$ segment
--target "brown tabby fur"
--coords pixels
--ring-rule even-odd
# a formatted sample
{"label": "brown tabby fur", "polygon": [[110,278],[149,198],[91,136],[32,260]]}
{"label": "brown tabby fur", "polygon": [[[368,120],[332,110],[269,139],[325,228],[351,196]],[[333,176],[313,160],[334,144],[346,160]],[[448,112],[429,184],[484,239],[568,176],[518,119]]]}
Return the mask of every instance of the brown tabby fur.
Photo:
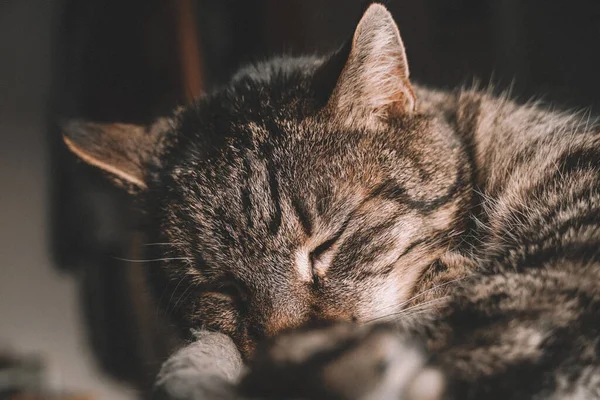
{"label": "brown tabby fur", "polygon": [[[241,70],[224,89],[205,96],[170,119],[169,128],[150,135],[134,133],[139,145],[118,150],[113,144],[126,139],[121,126],[73,124],[66,126],[66,142],[81,158],[105,170],[134,189],[152,224],[162,265],[152,271],[157,293],[166,293],[165,306],[183,329],[196,328],[228,334],[251,366],[235,396],[290,398],[600,398],[600,288],[600,130],[587,116],[549,111],[536,104],[522,105],[477,89],[443,92],[411,85],[403,42],[390,15],[382,5],[368,8],[350,43],[329,58],[281,58]],[[257,344],[267,338],[273,340],[252,359]],[[329,327],[305,328],[318,322],[343,322]]]}

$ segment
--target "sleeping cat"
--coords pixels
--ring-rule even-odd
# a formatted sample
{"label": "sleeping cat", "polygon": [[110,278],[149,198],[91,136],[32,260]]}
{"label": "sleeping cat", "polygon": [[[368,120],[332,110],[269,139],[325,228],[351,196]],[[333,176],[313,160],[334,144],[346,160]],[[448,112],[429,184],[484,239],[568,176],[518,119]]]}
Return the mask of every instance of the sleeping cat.
{"label": "sleeping cat", "polygon": [[[149,267],[151,282],[182,330],[201,329],[200,339],[212,332],[223,339],[212,347],[201,340],[193,355],[200,358],[219,347],[223,358],[203,362],[204,368],[226,368],[228,342],[239,350],[248,367],[238,386],[220,391],[221,398],[387,399],[572,398],[600,398],[600,129],[585,116],[548,111],[534,104],[521,105],[476,89],[441,92],[411,84],[404,46],[392,17],[382,5],[374,4],[364,13],[351,41],[330,57],[278,58],[240,70],[225,88],[206,95],[150,127],[73,122],[65,126],[65,143],[83,160],[102,169],[133,193],[152,223],[159,267]],[[195,397],[205,398],[207,392],[200,388]]]}

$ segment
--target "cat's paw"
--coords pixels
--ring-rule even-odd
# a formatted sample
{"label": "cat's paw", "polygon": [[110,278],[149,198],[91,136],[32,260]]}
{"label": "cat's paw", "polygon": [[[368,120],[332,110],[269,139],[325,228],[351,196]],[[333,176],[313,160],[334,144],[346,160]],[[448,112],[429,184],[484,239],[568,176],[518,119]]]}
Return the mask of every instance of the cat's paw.
{"label": "cat's paw", "polygon": [[386,326],[361,326],[346,324],[337,324],[328,327],[300,330],[281,335],[268,346],[259,351],[250,366],[250,373],[243,379],[241,390],[249,395],[266,398],[341,399],[388,399],[433,400],[441,397],[445,385],[443,375],[437,370],[426,367],[426,356],[419,346],[398,334],[394,329]]}
{"label": "cat's paw", "polygon": [[235,386],[241,376],[243,365],[240,354],[231,338],[221,333],[206,331],[193,331],[196,340],[172,354],[163,364],[155,382],[153,399],[186,400],[215,399],[223,400],[236,399]]}

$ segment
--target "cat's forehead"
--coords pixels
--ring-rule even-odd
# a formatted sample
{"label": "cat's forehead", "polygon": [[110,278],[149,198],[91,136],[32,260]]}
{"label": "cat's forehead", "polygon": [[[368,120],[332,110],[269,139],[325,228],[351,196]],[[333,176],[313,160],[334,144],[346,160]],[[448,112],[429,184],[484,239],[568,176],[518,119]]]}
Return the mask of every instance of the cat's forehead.
{"label": "cat's forehead", "polygon": [[[425,159],[429,150],[439,153],[433,135],[422,133],[433,129],[429,118],[413,114],[404,115],[380,127],[344,125],[330,116],[318,115],[311,98],[312,72],[320,61],[306,58],[303,63],[296,60],[287,64],[278,61],[245,70],[233,79],[231,85],[204,98],[192,107],[187,108],[179,115],[178,146],[172,155],[170,174],[171,189],[178,194],[182,212],[202,226],[205,232],[221,232],[215,236],[224,237],[236,231],[246,235],[255,234],[265,238],[271,236],[250,227],[261,225],[261,221],[272,221],[274,217],[286,219],[285,207],[298,207],[293,202],[303,201],[323,213],[343,215],[345,201],[353,194],[367,192],[385,181],[394,181],[419,197],[427,186],[421,182],[439,173],[445,174],[441,158]],[[440,183],[430,188],[432,192],[448,183],[439,178]]]}
{"label": "cat's forehead", "polygon": [[431,130],[430,119],[422,116],[409,116],[393,125],[387,125],[382,129],[346,126],[311,112],[310,105],[304,107],[297,105],[306,99],[307,93],[297,87],[307,76],[295,77],[288,83],[288,76],[280,77],[274,82],[268,81],[257,83],[256,79],[239,80],[236,87],[213,95],[199,104],[197,109],[187,110],[180,119],[180,142],[178,151],[174,152],[171,174],[175,179],[175,184],[188,191],[192,188],[196,195],[193,199],[200,199],[209,205],[217,201],[225,201],[224,207],[229,205],[228,197],[239,197],[242,188],[251,192],[269,192],[275,180],[282,190],[296,191],[302,196],[329,190],[338,193],[335,189],[339,187],[370,185],[392,175],[395,179],[410,178],[427,173],[440,162],[440,158],[428,159],[428,153],[435,150],[435,143],[424,143],[433,136],[421,133]]}
{"label": "cat's forehead", "polygon": [[357,194],[365,194],[387,181],[396,182],[410,191],[417,187],[420,192],[426,187],[421,180],[427,180],[437,172],[430,169],[435,163],[419,159],[404,136],[397,130],[366,132],[362,130],[343,129],[317,120],[284,119],[286,118],[257,118],[237,119],[234,124],[222,124],[221,128],[230,130],[216,132],[217,142],[200,144],[209,147],[209,152],[198,146],[186,151],[186,157],[178,157],[179,161],[171,171],[172,191],[178,193],[182,208],[207,230],[223,230],[222,224],[228,220],[226,230],[253,233],[248,227],[273,218],[276,213],[285,219],[285,208],[299,207],[298,202],[302,202],[313,208],[315,212],[331,218],[344,215]]}

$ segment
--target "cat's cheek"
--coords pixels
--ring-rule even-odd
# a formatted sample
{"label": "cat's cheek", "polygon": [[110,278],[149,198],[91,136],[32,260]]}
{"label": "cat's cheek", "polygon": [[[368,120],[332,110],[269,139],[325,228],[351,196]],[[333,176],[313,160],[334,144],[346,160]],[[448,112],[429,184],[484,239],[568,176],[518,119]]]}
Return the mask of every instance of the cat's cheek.
{"label": "cat's cheek", "polygon": [[254,352],[258,339],[248,328],[247,315],[237,308],[236,302],[226,296],[216,293],[208,293],[200,296],[197,309],[195,315],[193,328],[221,332],[231,337],[244,359],[250,358]]}

